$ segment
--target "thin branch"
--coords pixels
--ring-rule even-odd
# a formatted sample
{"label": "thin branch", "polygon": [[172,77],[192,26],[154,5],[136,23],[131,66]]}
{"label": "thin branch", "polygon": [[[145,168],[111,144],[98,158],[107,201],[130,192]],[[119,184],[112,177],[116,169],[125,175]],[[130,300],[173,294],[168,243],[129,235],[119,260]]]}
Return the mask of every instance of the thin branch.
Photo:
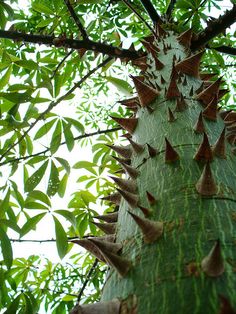
{"label": "thin branch", "polygon": [[98,259],[95,259],[95,260],[87,275],[82,287],[78,295],[77,299],[77,303],[79,303],[86,287],[89,281],[92,274],[96,268],[98,263]]}
{"label": "thin branch", "polygon": [[134,12],[134,13],[146,26],[152,33],[153,31],[152,27],[145,21],[145,20],[137,11],[129,2],[128,0],[123,0],[123,1],[132,12]]}
{"label": "thin branch", "polygon": [[176,0],[171,0],[167,9],[166,14],[167,20],[170,20],[171,18],[172,13],[174,9],[175,3],[176,5]]}
{"label": "thin branch", "polygon": [[32,34],[26,34],[21,32],[0,30],[0,38],[10,39],[21,42],[37,44],[42,44],[59,47],[70,48],[76,50],[83,48],[92,51],[97,52],[118,58],[127,58],[131,60],[138,58],[143,55],[142,53],[127,49],[119,48],[121,47],[116,47],[99,42],[95,42],[88,39],[84,40],[80,40],[63,37],[64,36],[58,37],[50,36],[46,35]]}
{"label": "thin branch", "polygon": [[71,4],[70,1],[71,0],[64,0],[65,3],[71,16],[76,24],[84,40],[88,39],[88,36],[85,29],[76,13],[75,13],[74,9]]}
{"label": "thin branch", "polygon": [[216,36],[223,32],[234,23],[236,22],[236,4],[234,4],[231,10],[228,10],[222,15],[217,19],[213,20],[204,30],[204,31],[200,32],[196,38],[193,38],[192,42],[191,47],[192,50],[196,50],[204,45]]}
{"label": "thin branch", "polygon": [[[21,157],[7,160],[1,163],[0,162],[0,166],[7,165],[5,164],[13,163],[29,159],[30,158],[46,154],[49,150],[50,152],[50,148],[48,148],[44,150],[37,153]],[[75,137],[74,140],[78,140],[94,136],[102,134],[104,134],[121,130],[121,127],[118,127],[114,128],[105,130],[101,130],[91,133],[84,134],[79,136]],[[65,141],[61,143],[60,146],[66,144],[66,141]]]}
{"label": "thin branch", "polygon": [[63,58],[58,64],[56,68],[53,72],[53,76],[52,74],[51,79],[53,79],[57,72],[60,67],[68,57],[72,54],[74,50],[71,50],[70,52],[66,54]]}
{"label": "thin branch", "polygon": [[153,22],[155,24],[162,21],[161,18],[154,7],[150,0],[140,0],[143,6]]}
{"label": "thin branch", "polygon": [[232,55],[236,55],[236,48],[224,45],[217,47],[213,47],[207,46],[208,49],[213,49],[219,52],[228,54]]}
{"label": "thin branch", "polygon": [[98,66],[91,70],[78,82],[66,93],[60,97],[55,101],[52,101],[49,105],[47,109],[40,114],[25,132],[24,132],[22,136],[20,136],[16,142],[9,146],[9,148],[1,155],[0,160],[1,161],[11,150],[13,148],[21,142],[25,137],[32,129],[37,123],[39,121],[49,112],[57,105],[76,90],[76,89],[80,87],[83,82],[100,68],[107,64],[113,58],[109,57],[108,57],[101,63]]}

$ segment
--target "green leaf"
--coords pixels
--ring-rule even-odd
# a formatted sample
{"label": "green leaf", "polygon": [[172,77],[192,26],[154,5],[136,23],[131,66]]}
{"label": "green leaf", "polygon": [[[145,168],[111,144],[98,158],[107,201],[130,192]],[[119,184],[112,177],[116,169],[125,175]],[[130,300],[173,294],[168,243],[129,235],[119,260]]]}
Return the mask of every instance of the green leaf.
{"label": "green leaf", "polygon": [[58,157],[54,158],[61,164],[68,174],[70,174],[70,165],[68,161],[62,158]]}
{"label": "green leaf", "polygon": [[0,79],[0,90],[4,89],[2,88],[4,87],[8,84],[12,71],[12,65],[10,65],[5,73]]}
{"label": "green leaf", "polygon": [[51,168],[50,175],[48,183],[47,191],[47,195],[50,197],[56,194],[58,190],[60,183],[59,177],[59,173],[57,168],[53,161],[51,161]]}
{"label": "green leaf", "polygon": [[78,121],[72,118],[66,117],[65,120],[67,121],[77,129],[80,133],[84,133],[84,126]]}
{"label": "green leaf", "polygon": [[72,150],[74,146],[74,137],[72,132],[71,131],[71,125],[68,123],[67,125],[64,120],[63,123],[63,125],[64,135],[66,143],[66,145],[69,151],[73,151]]}
{"label": "green leaf", "polygon": [[52,11],[50,8],[43,4],[38,2],[33,2],[32,5],[32,9],[40,13],[43,13],[47,15],[54,15],[53,9]]}
{"label": "green leaf", "polygon": [[14,63],[18,66],[25,68],[29,70],[37,70],[38,68],[38,64],[32,60],[19,60],[21,61],[17,61]]}
{"label": "green leaf", "polygon": [[72,224],[75,229],[76,227],[76,221],[75,217],[73,213],[67,210],[56,210],[53,212],[57,213],[62,216],[66,219]]}
{"label": "green leaf", "polygon": [[44,136],[45,134],[49,132],[49,131],[52,127],[56,121],[56,119],[52,119],[52,120],[44,124],[36,133],[34,138],[35,140],[40,138]]}
{"label": "green leaf", "polygon": [[130,96],[132,92],[132,88],[130,84],[126,81],[115,77],[110,76],[106,76],[105,79],[109,82],[113,84],[117,89],[123,93],[128,96]]}
{"label": "green leaf", "polygon": [[61,224],[58,219],[54,216],[53,217],[55,225],[56,243],[59,256],[61,259],[66,255],[68,247],[68,242],[66,233],[63,228]]}
{"label": "green leaf", "polygon": [[25,184],[25,192],[29,192],[33,190],[40,182],[46,170],[48,163],[48,159],[47,161],[43,163],[41,167],[30,176],[27,180]]}
{"label": "green leaf", "polygon": [[18,233],[22,232],[21,231],[20,227],[13,221],[12,220],[0,219],[0,226],[3,225],[4,225],[11,228],[13,230],[17,232]]}
{"label": "green leaf", "polygon": [[13,259],[13,255],[11,243],[7,235],[1,227],[0,229],[0,233],[1,249],[4,261],[8,269],[11,268]]}
{"label": "green leaf", "polygon": [[39,209],[48,210],[48,207],[47,207],[41,203],[37,202],[30,201],[26,201],[24,207],[28,209]]}
{"label": "green leaf", "polygon": [[73,167],[75,169],[83,169],[87,170],[95,175],[97,175],[96,171],[92,168],[95,167],[96,167],[98,166],[94,163],[86,161],[80,161],[76,163]]}
{"label": "green leaf", "polygon": [[0,216],[1,218],[2,214],[6,212],[9,206],[10,195],[11,193],[10,188],[9,188],[5,196],[0,205]]}
{"label": "green leaf", "polygon": [[21,230],[20,236],[22,237],[30,231],[33,230],[37,229],[36,228],[36,226],[39,222],[46,214],[47,213],[41,213],[37,215],[28,219],[27,221],[23,226]]}
{"label": "green leaf", "polygon": [[81,239],[84,235],[86,230],[87,230],[88,226],[88,217],[89,216],[85,215],[84,216],[80,222],[79,225],[78,229]]}
{"label": "green leaf", "polygon": [[60,119],[57,123],[56,127],[53,133],[50,145],[50,150],[53,155],[56,151],[57,151],[60,146],[61,142],[61,134],[62,130],[61,123]]}
{"label": "green leaf", "polygon": [[61,198],[64,197],[65,192],[66,190],[68,178],[68,174],[66,173],[65,173],[61,181],[60,182],[59,188],[58,189],[58,193]]}
{"label": "green leaf", "polygon": [[49,195],[47,195],[41,191],[37,190],[33,190],[35,191],[29,192],[27,197],[29,198],[33,198],[34,199],[39,200],[44,203],[48,205],[49,206],[51,206],[51,202],[48,196]]}
{"label": "green leaf", "polygon": [[9,306],[5,312],[2,313],[4,314],[13,314],[17,313],[17,311],[19,308],[19,304],[21,296],[22,295],[18,295],[13,301],[12,300]]}

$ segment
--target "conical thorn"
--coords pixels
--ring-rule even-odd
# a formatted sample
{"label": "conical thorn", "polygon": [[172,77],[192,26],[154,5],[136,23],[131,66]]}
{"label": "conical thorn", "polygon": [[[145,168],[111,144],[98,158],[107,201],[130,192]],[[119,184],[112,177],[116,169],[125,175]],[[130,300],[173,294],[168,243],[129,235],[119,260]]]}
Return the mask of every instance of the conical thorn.
{"label": "conical thorn", "polygon": [[217,277],[223,274],[224,272],[224,263],[221,252],[220,242],[221,241],[217,240],[213,247],[207,256],[202,260],[201,265],[202,269],[206,275],[210,276],[211,277]]}
{"label": "conical thorn", "polygon": [[142,232],[144,241],[146,243],[151,243],[157,240],[162,236],[163,232],[163,222],[156,221],[152,221],[146,218],[142,218],[136,215],[129,211],[128,212],[132,217],[140,228]]}

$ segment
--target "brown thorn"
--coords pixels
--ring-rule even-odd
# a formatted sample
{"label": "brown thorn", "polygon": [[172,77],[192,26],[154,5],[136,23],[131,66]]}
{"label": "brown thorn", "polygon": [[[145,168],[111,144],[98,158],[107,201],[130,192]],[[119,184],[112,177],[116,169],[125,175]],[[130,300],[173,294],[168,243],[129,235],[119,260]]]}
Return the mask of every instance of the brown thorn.
{"label": "brown thorn", "polygon": [[201,58],[204,52],[205,51],[201,51],[196,54],[189,57],[183,60],[175,65],[176,70],[193,77],[199,78],[199,69]]}
{"label": "brown thorn", "polygon": [[138,119],[136,118],[120,118],[112,116],[109,116],[118,123],[122,128],[126,130],[131,134],[133,134],[134,131],[137,125],[138,121]]}
{"label": "brown thorn", "polygon": [[130,138],[128,138],[129,141],[135,153],[139,154],[143,152],[144,148],[144,146],[135,142]]}
{"label": "brown thorn", "polygon": [[216,194],[217,193],[217,189],[211,170],[209,162],[207,162],[204,167],[203,171],[197,183],[196,184],[196,189],[198,193],[204,196],[211,196]]}
{"label": "brown thorn", "polygon": [[213,121],[217,121],[217,107],[218,99],[216,95],[203,111],[203,117],[209,120]]}
{"label": "brown thorn", "polygon": [[193,130],[197,133],[203,133],[205,132],[205,128],[202,115],[202,110],[200,113],[197,121],[193,128],[195,129]]}
{"label": "brown thorn", "polygon": [[188,29],[188,30],[180,34],[177,38],[178,42],[183,46],[188,49],[190,48],[191,41],[192,35],[192,29]]}
{"label": "brown thorn", "polygon": [[106,223],[102,224],[104,223],[99,223],[91,221],[91,222],[104,232],[107,234],[114,234],[116,230],[116,223],[108,223],[104,224]]}
{"label": "brown thorn", "polygon": [[168,108],[168,122],[174,122],[176,119],[173,113],[169,107]]}
{"label": "brown thorn", "polygon": [[225,138],[225,128],[224,128],[218,139],[212,148],[212,149],[214,156],[216,156],[220,158],[226,159],[226,155]]}
{"label": "brown thorn", "polygon": [[209,141],[206,133],[204,131],[203,138],[202,142],[198,148],[198,149],[194,157],[195,160],[203,162],[209,162],[213,160],[213,155]]}
{"label": "brown thorn", "polygon": [[195,97],[198,100],[203,102],[203,104],[207,105],[212,99],[216,94],[218,97],[218,94],[221,82],[221,78],[219,78],[209,86],[206,88]]}
{"label": "brown thorn", "polygon": [[224,264],[223,259],[221,253],[220,241],[218,239],[207,256],[202,260],[201,265],[203,272],[205,272],[208,276],[213,277],[217,277],[223,274],[224,272]]}
{"label": "brown thorn", "polygon": [[101,200],[109,201],[117,205],[120,205],[121,197],[119,193],[114,193],[109,195],[100,199],[103,199]]}
{"label": "brown thorn", "polygon": [[118,210],[117,212],[109,213],[108,213],[104,215],[102,215],[94,216],[94,218],[104,221],[108,223],[110,223],[117,222],[118,218]]}
{"label": "brown thorn", "polygon": [[167,139],[166,137],[165,139],[165,162],[167,163],[171,163],[176,161],[179,160],[179,156],[178,154]]}
{"label": "brown thorn", "polygon": [[159,92],[155,89],[149,86],[133,76],[130,77],[133,79],[133,80],[136,90],[137,91],[141,106],[145,107],[149,105],[156,99],[159,94]]}
{"label": "brown thorn", "polygon": [[124,277],[128,272],[130,269],[132,265],[131,262],[124,258],[116,254],[114,254],[108,251],[102,253],[107,263],[112,267],[118,272],[120,276]]}
{"label": "brown thorn", "polygon": [[157,201],[155,198],[150,192],[146,191],[147,198],[149,203],[151,206],[155,204]]}
{"label": "brown thorn", "polygon": [[177,112],[181,112],[185,111],[188,107],[188,106],[182,94],[181,93],[180,98],[177,98],[175,111]]}
{"label": "brown thorn", "polygon": [[113,253],[115,254],[122,250],[122,244],[120,243],[114,243],[105,241],[98,238],[97,237],[93,238],[92,237],[88,239],[90,241],[96,246],[97,246],[99,250],[103,253],[104,251],[108,251]]}
{"label": "brown thorn", "polygon": [[158,150],[152,147],[151,145],[147,144],[149,156],[152,158],[156,156],[158,154]]}
{"label": "brown thorn", "polygon": [[132,154],[132,149],[131,151],[130,147],[120,146],[114,145],[110,145],[106,144],[106,146],[110,148],[120,155],[125,158],[130,158]]}
{"label": "brown thorn", "polygon": [[110,177],[120,188],[125,190],[131,193],[135,193],[137,189],[137,186],[134,180],[129,180],[116,177],[110,176]]}
{"label": "brown thorn", "polygon": [[152,213],[152,211],[148,208],[142,206],[138,206],[139,209],[141,210],[145,217],[149,217]]}
{"label": "brown thorn", "polygon": [[142,232],[144,241],[146,243],[151,243],[157,240],[162,236],[163,232],[163,222],[156,221],[152,221],[148,219],[144,218],[142,218],[136,215],[129,211],[128,212],[132,217],[140,228]]}
{"label": "brown thorn", "polygon": [[118,188],[117,189],[117,190],[120,194],[125,200],[129,205],[130,206],[133,208],[137,207],[139,199],[139,197],[135,194],[125,191],[127,190],[122,190]]}

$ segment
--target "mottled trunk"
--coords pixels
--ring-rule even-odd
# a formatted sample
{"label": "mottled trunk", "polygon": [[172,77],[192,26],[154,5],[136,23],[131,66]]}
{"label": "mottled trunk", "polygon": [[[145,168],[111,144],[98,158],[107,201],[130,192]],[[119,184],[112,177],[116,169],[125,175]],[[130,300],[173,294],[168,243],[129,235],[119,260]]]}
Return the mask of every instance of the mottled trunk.
{"label": "mottled trunk", "polygon": [[[131,167],[124,170],[132,176],[127,182],[117,181],[122,198],[120,205],[116,230],[116,243],[122,243],[122,253],[111,253],[110,249],[99,247],[106,262],[112,266],[109,271],[102,295],[102,301],[118,299],[123,300],[121,308],[117,308],[116,313],[161,314],[206,313],[212,314],[235,313],[232,308],[236,307],[236,245],[234,232],[236,221],[236,161],[226,137],[233,143],[235,130],[232,126],[235,116],[229,113],[224,122],[217,108],[217,102],[223,93],[219,88],[220,80],[212,82],[201,80],[198,69],[202,53],[197,52],[190,54],[189,45],[191,38],[190,31],[179,37],[171,31],[165,32],[159,26],[157,39],[148,38],[144,44],[148,53],[147,58],[134,61],[142,68],[144,77],[133,78],[138,94],[137,100],[122,104],[138,109],[134,120],[116,120],[133,135],[129,149],[120,153],[125,157],[131,157]],[[110,310],[104,301],[103,313],[115,314],[114,309]],[[224,132],[225,122],[233,131]],[[80,313],[100,313],[85,310]],[[120,148],[114,147],[116,151]]]}

